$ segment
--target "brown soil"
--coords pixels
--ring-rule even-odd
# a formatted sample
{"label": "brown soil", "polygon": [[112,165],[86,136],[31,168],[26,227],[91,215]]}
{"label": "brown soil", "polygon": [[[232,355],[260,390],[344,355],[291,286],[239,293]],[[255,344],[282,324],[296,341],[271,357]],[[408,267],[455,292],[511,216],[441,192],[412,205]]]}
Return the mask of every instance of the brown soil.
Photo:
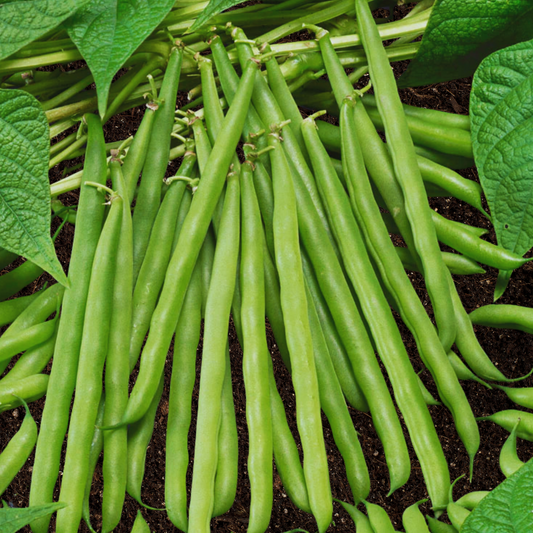
{"label": "brown soil", "polygon": [[[458,437],[449,410],[435,405],[430,410],[449,464],[452,480],[467,475],[457,483],[454,493],[455,498],[473,490],[491,490],[505,479],[498,466],[499,453],[508,433],[492,423],[480,422],[481,444],[477,457],[472,485],[467,481],[468,457]],[[368,464],[372,485],[369,500],[385,508],[397,529],[401,529],[401,516],[404,508],[428,496],[419,465],[411,447],[412,474],[408,483],[388,498],[388,474],[382,448],[369,415],[350,409]],[[247,446],[246,407],[241,364],[242,353],[234,330],[231,326],[230,341],[235,407],[240,440],[239,451],[239,483],[235,503],[228,513],[212,521],[212,531],[223,533],[246,531],[250,498],[250,485],[246,474]],[[475,327],[479,340],[496,365],[509,377],[517,377],[528,372],[532,365],[533,338],[521,332]],[[166,420],[172,352],[167,359],[165,390],[156,418],[153,440],[147,451],[143,496],[146,504],[156,507],[164,506],[164,461]],[[463,79],[450,82],[401,91],[402,101],[413,105],[459,113],[467,113],[471,79]],[[279,476],[274,473],[274,502],[269,532],[282,532],[295,528],[316,532],[316,523],[311,516],[298,510],[285,495]],[[453,277],[467,311],[492,302],[497,271],[488,267],[484,275]],[[490,390],[474,382],[461,382],[475,414],[480,416],[515,407],[501,391]],[[325,442],[329,460],[332,492],[334,497],[348,502],[352,501],[342,459],[334,443],[327,420],[323,417]],[[280,392],[286,407],[290,426],[296,436],[295,403],[290,376],[283,365],[270,330],[267,325],[268,338]],[[529,263],[514,274],[501,302],[530,306],[533,294],[533,266]],[[447,217],[474,225],[490,228],[489,222],[473,208],[454,199],[440,198],[431,200],[431,206]],[[24,467],[2,497],[10,506],[21,507],[27,506],[33,459],[33,453]],[[142,109],[135,109],[112,119],[105,128],[107,142],[123,139],[135,132],[142,117]],[[0,450],[4,447],[20,427],[24,413],[20,408],[0,414]],[[94,527],[98,530],[101,523],[102,471],[101,462],[96,467],[90,502]],[[67,269],[74,228],[67,224],[55,243],[60,260]],[[142,510],[152,531],[177,531],[163,512]],[[139,505],[127,495],[121,522],[115,531],[126,532],[131,530]],[[335,503],[332,531],[345,532],[354,531],[354,524],[341,506]],[[415,370],[421,370],[422,366],[411,334],[398,318],[398,323]],[[520,457],[525,461],[533,455],[533,444],[520,440],[518,447]],[[412,280],[426,306],[428,299],[421,276],[413,273]],[[31,294],[52,279],[44,275],[19,294]],[[45,399],[30,404],[30,411],[39,424]],[[51,171],[51,180],[59,179],[64,168],[79,163],[79,159],[58,166]],[[425,371],[421,377],[435,398],[437,393],[429,373]],[[193,428],[195,428],[198,382],[193,395]],[[66,204],[75,204],[77,195],[73,192],[61,198]],[[466,178],[477,179],[476,169],[461,171]],[[189,455],[193,456],[193,429],[189,441]],[[406,64],[398,64],[395,68],[397,75],[404,70]],[[528,378],[521,385],[533,386],[533,378]],[[495,236],[492,230],[487,238],[495,243]],[[180,95],[180,105],[185,104],[185,95]],[[430,513],[426,503],[422,510]],[[174,162],[168,172],[177,168]],[[88,531],[83,523],[80,531]],[[53,229],[59,224],[54,220]]]}

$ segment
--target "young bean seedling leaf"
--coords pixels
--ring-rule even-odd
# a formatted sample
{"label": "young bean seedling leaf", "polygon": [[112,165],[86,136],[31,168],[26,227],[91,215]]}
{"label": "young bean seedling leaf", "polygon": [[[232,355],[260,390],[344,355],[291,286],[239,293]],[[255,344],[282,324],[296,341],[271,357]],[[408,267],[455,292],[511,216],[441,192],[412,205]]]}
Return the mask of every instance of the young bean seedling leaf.
{"label": "young bean seedling leaf", "polygon": [[5,501],[3,506],[0,510],[0,533],[14,533],[18,531],[35,520],[51,514],[60,509],[66,507],[62,502],[24,508],[12,508],[7,505]]}
{"label": "young bean seedling leaf", "polygon": [[482,186],[488,201],[498,241],[505,248],[522,256],[533,244],[533,41],[529,41],[495,52],[481,63],[474,77],[470,105],[473,151]]}
{"label": "young bean seedling leaf", "polygon": [[89,4],[75,14],[66,24],[67,31],[88,65],[94,78],[97,89],[99,113],[102,117],[105,113],[110,85],[114,76],[126,61],[153,31],[168,13],[174,4],[174,0],[90,0]]}
{"label": "young bean seedling leaf", "polygon": [[400,87],[417,86],[457,79],[471,75],[484,57],[499,49],[533,37],[533,3],[529,0],[436,0],[419,50],[415,58],[399,81]]}
{"label": "young bean seedling leaf", "polygon": [[89,0],[18,0],[0,4],[0,59],[4,59],[56,27],[86,3]]}
{"label": "young bean seedling leaf", "polygon": [[196,19],[193,25],[189,28],[188,32],[191,32],[199,28],[209,21],[209,19],[227,9],[234,6],[244,2],[246,0],[210,0],[209,4],[203,11]]}
{"label": "young bean seedling leaf", "polygon": [[502,533],[530,533],[533,529],[533,459],[532,459],[484,498],[464,522],[461,533],[491,533],[495,532]]}
{"label": "young bean seedling leaf", "polygon": [[21,255],[35,263],[55,277],[61,284],[67,284],[67,279],[57,258],[50,234],[51,213],[50,196],[50,187],[48,179],[49,144],[49,129],[45,115],[38,101],[28,93],[17,90],[0,90],[0,179],[0,246],[11,252]]}

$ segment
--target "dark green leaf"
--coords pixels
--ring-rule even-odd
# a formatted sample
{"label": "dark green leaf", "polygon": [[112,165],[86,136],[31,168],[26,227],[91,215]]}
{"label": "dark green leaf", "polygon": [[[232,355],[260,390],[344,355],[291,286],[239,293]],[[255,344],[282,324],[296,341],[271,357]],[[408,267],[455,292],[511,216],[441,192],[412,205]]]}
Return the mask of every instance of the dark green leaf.
{"label": "dark green leaf", "polygon": [[530,461],[485,497],[466,519],[462,528],[461,533],[519,533],[531,533],[533,529],[533,460]]}
{"label": "dark green leaf", "polygon": [[473,150],[481,181],[490,209],[498,241],[504,248],[521,255],[533,245],[533,41],[528,41],[496,52],[482,62],[474,77],[470,107]]}
{"label": "dark green leaf", "polygon": [[11,508],[4,502],[4,507],[0,509],[0,533],[14,533],[18,531],[35,520],[53,513],[60,509],[65,507],[66,505],[62,503],[55,503],[38,506],[34,506],[26,508]]}
{"label": "dark green leaf", "polygon": [[475,70],[483,58],[496,50],[533,37],[533,3],[529,0],[436,0],[421,46],[415,58],[399,81],[401,87],[425,85],[470,76]]}
{"label": "dark green leaf", "polygon": [[55,277],[62,285],[67,283],[65,275],[56,255],[50,232],[51,214],[50,187],[48,179],[49,144],[49,130],[46,117],[38,101],[26,92],[17,90],[0,90],[0,179],[0,246],[11,252],[21,255],[35,263]]}
{"label": "dark green leaf", "polygon": [[174,4],[174,0],[91,0],[87,6],[76,13],[66,24],[69,35],[86,61],[93,75],[97,89],[99,113],[102,117],[105,113],[110,85],[114,76],[132,54],[153,31],[168,13]]}
{"label": "dark green leaf", "polygon": [[191,32],[199,28],[209,21],[209,19],[225,10],[242,3],[246,0],[210,0],[210,2],[200,15],[195,21],[188,31]]}
{"label": "dark green leaf", "polygon": [[20,0],[7,3],[0,3],[0,59],[6,58],[28,44],[56,27],[89,0]]}

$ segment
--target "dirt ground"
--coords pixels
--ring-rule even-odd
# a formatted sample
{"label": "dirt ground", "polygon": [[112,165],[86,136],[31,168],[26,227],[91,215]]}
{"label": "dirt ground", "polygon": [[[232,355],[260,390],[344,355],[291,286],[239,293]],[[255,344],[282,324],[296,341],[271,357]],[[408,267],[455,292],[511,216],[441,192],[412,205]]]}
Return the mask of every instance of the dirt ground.
{"label": "dirt ground", "polygon": [[[401,529],[401,516],[404,509],[427,496],[419,464],[410,446],[412,474],[408,483],[388,498],[388,474],[381,445],[369,415],[349,408],[366,457],[372,483],[369,500],[385,508],[397,530]],[[245,414],[245,395],[242,372],[242,352],[232,325],[229,334],[235,407],[239,437],[239,482],[235,504],[226,514],[212,521],[212,531],[219,533],[242,533],[246,531],[250,498],[250,487],[246,473],[248,438]],[[496,365],[508,376],[514,378],[527,373],[533,365],[533,337],[521,332],[475,327],[481,344]],[[164,467],[166,419],[172,354],[172,349],[167,357],[165,389],[156,417],[154,435],[147,453],[142,495],[146,504],[155,507],[164,507]],[[469,483],[466,476],[457,483],[454,493],[455,498],[474,490],[491,490],[505,479],[498,466],[499,453],[508,433],[492,423],[480,422],[481,445],[476,458],[473,482]],[[471,78],[401,91],[401,100],[412,105],[463,114],[468,112]],[[429,408],[449,464],[452,480],[468,473],[468,458],[456,431],[449,411],[440,405]],[[281,533],[297,527],[312,532],[317,530],[313,517],[295,508],[285,493],[279,477],[274,469],[274,502],[269,532]],[[453,276],[467,312],[492,302],[497,273],[496,269],[488,268],[486,273],[472,276]],[[476,416],[488,415],[497,411],[515,407],[501,391],[488,389],[475,382],[461,382]],[[495,235],[487,219],[472,207],[451,198],[431,199],[431,206],[445,217],[489,229],[488,240],[495,243]],[[334,443],[327,420],[323,415],[324,433],[330,469],[331,488],[334,497],[348,502],[352,501],[342,459]],[[267,324],[268,339],[279,389],[286,407],[289,423],[296,437],[295,401],[290,376],[283,365],[270,330]],[[508,289],[499,302],[530,306],[533,292],[533,266],[529,263],[513,274]],[[114,118],[105,126],[106,142],[123,139],[135,132],[142,117],[142,109],[134,109]],[[24,467],[1,498],[16,507],[27,506],[33,459],[33,453]],[[0,450],[4,447],[20,427],[24,413],[20,408],[0,414]],[[97,466],[92,487],[90,502],[94,527],[98,530],[101,524],[102,472],[101,460]],[[67,269],[74,228],[67,224],[56,241],[58,256]],[[120,533],[130,531],[140,505],[126,494],[122,520],[116,531]],[[142,510],[152,531],[177,531],[163,512]],[[328,531],[341,533],[355,530],[353,522],[339,504],[334,503],[334,522]],[[415,370],[423,369],[412,336],[398,317],[398,323]],[[432,315],[422,277],[413,273],[411,277],[422,300]],[[525,461],[533,455],[533,444],[520,440],[518,446],[519,455]],[[19,294],[31,294],[52,279],[44,275]],[[53,182],[59,178],[63,169],[77,164],[81,159],[59,165],[50,171]],[[30,409],[38,425],[45,399],[30,404]],[[420,376],[431,392],[437,398],[437,391],[427,370]],[[198,381],[193,394],[192,428],[195,427],[198,390]],[[466,177],[477,180],[475,167],[460,172]],[[76,203],[76,192],[61,197],[66,204]],[[194,430],[190,430],[189,453],[193,457]],[[394,65],[397,76],[406,68],[406,62]],[[520,384],[533,387],[533,378],[529,378]],[[176,170],[178,161],[169,165],[169,174]],[[180,94],[180,105],[185,104],[185,94]],[[201,343],[198,349],[198,366],[201,360]],[[84,523],[79,531],[88,531]],[[421,508],[429,513],[427,504]]]}

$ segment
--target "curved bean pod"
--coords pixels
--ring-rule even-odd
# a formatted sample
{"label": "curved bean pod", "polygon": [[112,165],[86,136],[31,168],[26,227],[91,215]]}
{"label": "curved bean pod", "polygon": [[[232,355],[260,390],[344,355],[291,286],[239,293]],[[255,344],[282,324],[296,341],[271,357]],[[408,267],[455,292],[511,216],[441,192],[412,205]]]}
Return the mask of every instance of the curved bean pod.
{"label": "curved bean pod", "polygon": [[509,432],[515,427],[516,423],[520,420],[520,424],[517,428],[516,432],[517,436],[525,440],[533,441],[533,414],[531,413],[518,410],[514,410],[506,410],[500,411],[489,416],[481,417],[477,418],[477,420],[487,420],[495,423]]}
{"label": "curved bean pod", "polygon": [[38,400],[46,394],[49,381],[49,376],[45,374],[36,374],[18,381],[4,384],[0,382],[0,412],[18,407],[23,403],[16,398],[20,398],[29,403]]}
{"label": "curved bean pod", "polygon": [[466,494],[457,500],[455,503],[462,506],[469,510],[474,510],[484,497],[486,497],[491,491],[475,491]]}
{"label": "curved bean pod", "polygon": [[402,523],[406,533],[429,533],[429,529],[426,522],[418,506],[428,500],[422,500],[410,506],[403,512],[402,519]]}
{"label": "curved bean pod", "polygon": [[138,510],[134,524],[132,528],[131,533],[150,533],[150,529],[143,516],[140,510]]}
{"label": "curved bean pod", "polygon": [[48,340],[53,335],[56,330],[56,320],[51,320],[43,323],[32,326],[16,335],[2,336],[0,343],[0,362],[9,359],[17,354],[34,347]]}
{"label": "curved bean pod", "polygon": [[533,335],[533,310],[532,308],[515,305],[496,305],[492,304],[479,307],[473,311],[468,316],[473,324],[490,327],[519,330]]}
{"label": "curved bean pod", "polygon": [[516,442],[517,438],[517,431],[521,421],[522,420],[518,419],[500,452],[499,461],[500,468],[505,477],[509,477],[512,475],[526,463],[520,460],[517,454]]}
{"label": "curved bean pod", "polygon": [[427,518],[429,526],[431,533],[458,533],[456,528],[451,525],[441,522],[436,519],[432,517],[428,516]]}
{"label": "curved bean pod", "polygon": [[21,399],[24,405],[26,413],[20,428],[9,442],[0,455],[0,494],[3,494],[14,478],[22,468],[29,457],[36,443],[38,431],[37,426],[31,415],[27,404]]}
{"label": "curved bean pod", "polygon": [[347,503],[336,499],[333,499],[337,502],[340,503],[353,520],[356,527],[357,533],[376,533],[372,527],[368,518],[360,511],[353,505]]}
{"label": "curved bean pod", "polygon": [[37,292],[31,295],[20,297],[6,301],[0,302],[0,327],[12,323],[41,293]]}
{"label": "curved bean pod", "polygon": [[374,531],[378,533],[395,533],[395,531],[391,521],[386,512],[383,508],[378,505],[369,503],[365,501],[365,506],[368,514],[368,518],[371,525]]}
{"label": "curved bean pod", "polygon": [[493,385],[497,388],[505,392],[509,399],[510,399],[515,403],[523,407],[531,409],[533,408],[533,387],[529,387],[525,388],[519,387],[514,388],[497,385]]}

